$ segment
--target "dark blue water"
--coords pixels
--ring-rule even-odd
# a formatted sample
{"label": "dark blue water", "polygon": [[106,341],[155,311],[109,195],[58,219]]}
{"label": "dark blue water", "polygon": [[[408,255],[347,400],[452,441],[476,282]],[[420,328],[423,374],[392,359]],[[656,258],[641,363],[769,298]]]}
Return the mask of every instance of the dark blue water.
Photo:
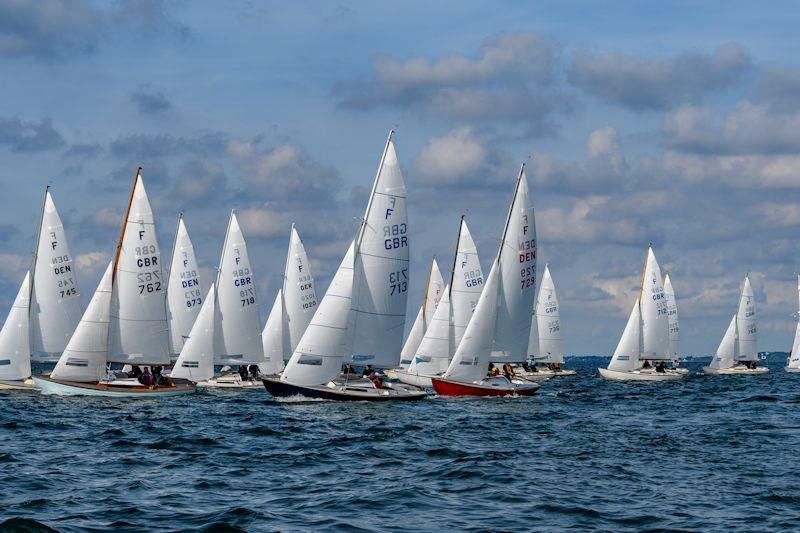
{"label": "dark blue water", "polygon": [[785,374],[777,362],[767,376],[715,377],[693,375],[678,383],[628,384],[604,382],[596,373],[597,360],[571,360],[579,376],[546,381],[539,397],[527,399],[430,399],[414,404],[279,403],[262,391],[205,393],[176,399],[128,401],[43,396],[37,393],[0,393],[0,529],[46,526],[61,531],[124,531],[158,527],[170,530],[230,528],[251,531],[288,530],[595,530],[638,531],[642,530],[771,531],[800,529],[800,374]]}

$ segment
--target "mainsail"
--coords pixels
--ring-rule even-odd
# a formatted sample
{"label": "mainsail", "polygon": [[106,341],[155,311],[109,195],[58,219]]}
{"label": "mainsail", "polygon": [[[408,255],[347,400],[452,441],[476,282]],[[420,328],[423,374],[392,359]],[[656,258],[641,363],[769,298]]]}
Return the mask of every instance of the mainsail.
{"label": "mainsail", "polygon": [[437,262],[434,256],[429,269],[429,274],[422,302],[416,318],[401,351],[400,366],[404,368],[410,365],[419,346],[423,338],[433,319],[435,311],[442,297],[444,282]]}
{"label": "mainsail", "polygon": [[491,269],[471,320],[444,377],[452,380],[470,382],[485,378],[489,361],[524,361],[527,357],[527,344],[529,339],[530,313],[535,295],[536,275],[536,242],[533,206],[523,165],[520,171],[497,255]]}
{"label": "mainsail", "polygon": [[161,255],[157,240],[152,209],[139,170],[136,176],[117,249],[112,276],[112,293],[110,318],[111,360],[132,363],[145,363],[168,362],[169,338],[166,311],[166,285],[163,276]]}
{"label": "mainsail", "polygon": [[356,239],[353,271],[351,347],[354,361],[382,368],[394,367],[399,360],[402,345],[407,303],[409,252],[409,235],[406,208],[406,190],[390,132],[377,173],[363,221]]}
{"label": "mainsail", "polygon": [[28,379],[31,375],[31,364],[30,327],[29,312],[31,287],[30,282],[30,272],[27,271],[10,311],[0,332],[0,380],[7,380],[14,381]]}
{"label": "mainsail", "polygon": [[544,271],[534,311],[535,326],[532,323],[531,330],[535,328],[538,333],[538,346],[529,348],[529,352],[534,353],[537,360],[549,363],[564,363],[563,346],[563,338],[561,329],[559,305],[554,283],[547,264]]}
{"label": "mainsail", "polygon": [[171,343],[169,351],[173,354],[180,353],[184,343],[200,311],[203,301],[203,291],[199,276],[199,269],[194,248],[185,225],[182,213],[177,226],[169,272],[167,292],[168,317]]}
{"label": "mainsail", "polygon": [[82,315],[81,300],[74,268],[63,225],[48,187],[45,191],[45,196],[37,238],[36,250],[31,273],[32,280],[30,317],[32,348],[32,355],[36,358],[48,359],[60,354],[64,349]]}
{"label": "mainsail", "polygon": [[796,314],[797,323],[795,331],[794,339],[791,350],[787,366],[790,368],[800,368],[800,274],[798,274],[798,310]]}
{"label": "mainsail", "polygon": [[50,377],[56,379],[79,382],[93,382],[98,381],[105,377],[106,364],[109,351],[109,328],[112,285],[113,261],[107,267],[81,319],[69,341]]}
{"label": "mainsail", "polygon": [[317,301],[313,277],[311,273],[308,257],[304,246],[293,223],[290,233],[290,241],[286,260],[282,290],[284,318],[286,322],[286,328],[285,333],[288,337],[288,345],[284,346],[283,355],[284,361],[288,361],[311,320],[317,308]]}
{"label": "mainsail", "polygon": [[738,348],[738,352],[735,357],[737,361],[758,361],[757,344],[757,325],[756,304],[754,294],[748,274],[745,278],[742,290],[737,314]]}
{"label": "mainsail", "polygon": [[665,295],[660,268],[655,256],[651,245],[648,250],[639,298],[641,310],[642,331],[641,336],[642,347],[640,359],[659,360],[670,360],[669,324],[667,300]]}
{"label": "mainsail", "polygon": [[669,332],[669,354],[671,359],[675,360],[680,359],[679,340],[679,324],[677,308],[677,303],[674,290],[669,274],[666,274],[664,282],[664,291],[667,301]]}
{"label": "mainsail", "polygon": [[255,280],[246,244],[235,213],[231,212],[216,282],[217,294],[215,344],[215,361],[221,364],[264,364],[264,357],[261,336],[258,302]]}

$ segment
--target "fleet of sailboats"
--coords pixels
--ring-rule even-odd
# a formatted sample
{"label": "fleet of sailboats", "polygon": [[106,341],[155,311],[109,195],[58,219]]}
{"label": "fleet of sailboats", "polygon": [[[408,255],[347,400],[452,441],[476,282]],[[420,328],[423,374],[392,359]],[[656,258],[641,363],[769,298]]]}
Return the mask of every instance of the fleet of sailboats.
{"label": "fleet of sailboats", "polygon": [[[197,258],[183,215],[179,216],[166,278],[150,202],[137,169],[116,251],[84,312],[65,232],[48,186],[44,200],[31,264],[0,332],[0,389],[40,389],[48,393],[127,397],[174,396],[193,392],[198,387],[265,388],[272,396],[373,401],[424,399],[427,386],[442,396],[528,396],[539,391],[538,379],[575,374],[564,367],[564,343],[558,296],[548,264],[537,283],[537,247],[534,208],[523,164],[520,169],[496,256],[485,278],[474,241],[462,215],[449,275],[443,276],[435,257],[431,260],[422,301],[405,341],[410,239],[405,186],[390,131],[378,168],[364,215],[322,301],[318,300],[306,250],[293,223],[281,283],[262,330],[254,270],[235,210],[231,212],[214,283],[204,291]],[[603,378],[618,381],[675,381],[689,372],[680,366],[678,303],[669,273],[663,277],[651,244],[647,251],[640,289],[608,368],[597,369]],[[739,305],[710,364],[702,369],[705,374],[763,374],[769,369],[758,365],[756,303],[749,275],[743,281]],[[142,367],[157,373],[158,381],[143,385],[137,377],[111,369],[121,363],[127,369]],[[785,371],[800,372],[800,319]],[[32,375],[32,361],[58,360],[50,374]],[[367,367],[363,375],[353,373],[352,366]],[[175,361],[169,374],[160,370]]]}

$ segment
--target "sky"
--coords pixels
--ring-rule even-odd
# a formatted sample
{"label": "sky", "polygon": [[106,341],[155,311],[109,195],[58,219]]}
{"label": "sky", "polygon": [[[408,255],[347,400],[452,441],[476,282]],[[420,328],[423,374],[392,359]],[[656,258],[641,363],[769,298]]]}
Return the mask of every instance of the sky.
{"label": "sky", "polygon": [[759,308],[759,350],[789,350],[798,306],[800,191],[800,3],[773,2],[769,8],[746,2],[378,2],[251,2],[0,0],[0,309],[8,309],[31,259],[44,187],[49,184],[65,225],[86,304],[114,250],[135,169],[139,165],[154,208],[162,253],[169,254],[179,212],[183,212],[208,286],[218,260],[230,209],[236,208],[253,258],[263,323],[279,286],[292,221],[306,245],[320,296],[327,286],[362,215],[388,131],[392,128],[408,191],[411,244],[410,326],[421,299],[430,258],[436,255],[446,276],[461,214],[465,214],[487,272],[498,243],[519,166],[525,162],[536,211],[540,272],[548,262],[558,291],[567,354],[610,354],[615,348],[637,293],[649,241],[676,290],[684,354],[707,355],[714,352],[737,306],[741,281],[750,272]]}

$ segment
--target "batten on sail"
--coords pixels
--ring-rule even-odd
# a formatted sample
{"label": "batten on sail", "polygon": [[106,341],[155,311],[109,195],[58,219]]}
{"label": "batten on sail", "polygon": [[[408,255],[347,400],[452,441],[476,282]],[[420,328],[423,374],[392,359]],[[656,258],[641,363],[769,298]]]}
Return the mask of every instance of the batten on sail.
{"label": "batten on sail", "polygon": [[409,252],[409,234],[406,207],[406,190],[390,132],[379,166],[363,221],[356,239],[353,274],[351,347],[354,361],[363,364],[370,364],[378,368],[393,368],[400,359],[407,306]]}
{"label": "batten on sail", "polygon": [[184,222],[183,214],[180,214],[177,226],[169,269],[167,294],[168,317],[170,336],[170,353],[179,354],[202,307],[204,293],[199,275],[199,268],[194,248]]}
{"label": "batten on sail", "polygon": [[35,359],[52,359],[63,351],[82,314],[82,309],[76,275],[64,228],[50,191],[47,186],[38,230],[35,255],[32,268],[31,307],[30,311],[32,354]]}
{"label": "batten on sail", "polygon": [[169,363],[169,338],[166,311],[166,284],[163,277],[162,260],[157,238],[152,210],[139,169],[136,176],[117,249],[112,276],[112,287],[110,335],[111,341],[111,360],[133,363]]}
{"label": "batten on sail", "polygon": [[0,380],[15,381],[25,380],[31,376],[31,356],[29,311],[31,286],[30,281],[30,272],[26,272],[25,276],[14,301],[11,309],[0,331]]}

